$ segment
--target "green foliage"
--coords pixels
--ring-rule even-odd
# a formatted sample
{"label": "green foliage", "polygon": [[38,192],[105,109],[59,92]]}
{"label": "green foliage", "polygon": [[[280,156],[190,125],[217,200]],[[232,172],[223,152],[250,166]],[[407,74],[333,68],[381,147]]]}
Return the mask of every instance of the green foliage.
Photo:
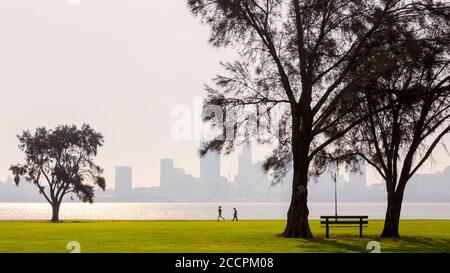
{"label": "green foliage", "polygon": [[[205,117],[205,121],[220,124],[225,121],[223,134],[205,143],[200,154],[212,150],[229,153],[246,140],[253,137],[263,144],[272,143],[275,150],[266,157],[265,170],[275,172],[275,181],[280,180],[295,160],[291,148],[300,145],[294,142],[294,135],[298,134],[308,148],[302,148],[308,155],[308,163],[312,162],[309,174],[315,176],[322,174],[329,163],[344,152],[337,141],[352,128],[367,119],[369,112],[357,118],[351,113],[364,102],[364,96],[358,95],[358,88],[363,84],[371,85],[374,78],[382,77],[389,81],[397,77],[398,67],[410,66],[423,67],[422,63],[438,61],[427,57],[449,54],[445,52],[429,52],[447,47],[450,16],[450,6],[443,1],[413,1],[409,2],[392,0],[381,1],[341,0],[326,1],[318,0],[188,0],[188,5],[194,15],[211,28],[210,43],[216,47],[231,47],[240,54],[239,60],[223,64],[224,72],[213,79],[213,84],[205,86],[208,94],[205,106],[218,106],[223,113],[215,116],[224,120]],[[356,159],[343,159],[354,165]],[[413,59],[405,56],[405,52],[417,58]],[[294,120],[298,121],[294,127]]]}
{"label": "green foliage", "polygon": [[38,187],[39,191],[51,205],[56,205],[61,203],[65,195],[70,194],[75,194],[81,201],[93,203],[94,199],[94,185],[104,190],[106,186],[105,180],[102,175],[103,171],[101,167],[95,164],[93,159],[97,154],[98,150],[103,144],[103,136],[85,124],[79,129],[74,125],[61,125],[52,130],[49,130],[43,127],[37,128],[34,134],[29,131],[25,131],[18,137],[20,150],[24,152],[25,156],[25,164],[12,165],[10,169],[14,176],[14,179],[17,185],[23,180],[34,184]]}

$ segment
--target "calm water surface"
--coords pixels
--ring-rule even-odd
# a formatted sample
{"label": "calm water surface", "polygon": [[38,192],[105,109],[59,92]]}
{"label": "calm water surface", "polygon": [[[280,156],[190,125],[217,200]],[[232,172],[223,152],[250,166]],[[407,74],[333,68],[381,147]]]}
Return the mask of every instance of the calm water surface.
{"label": "calm water surface", "polygon": [[[289,203],[283,203],[168,203],[98,203],[92,204],[66,203],[61,206],[61,219],[85,219],[92,220],[101,219],[124,220],[172,220],[176,219],[197,220],[215,219],[217,215],[217,206],[222,204],[224,218],[232,218],[233,206],[238,209],[240,219],[285,219]],[[51,209],[49,204],[45,203],[0,203],[0,220],[45,220],[51,218]],[[402,219],[450,219],[450,203],[405,203],[402,212]],[[383,219],[386,207],[385,203],[343,203],[338,205],[338,214],[343,215],[367,215],[372,219]],[[334,203],[310,203],[310,219],[317,219],[322,215],[334,215]]]}

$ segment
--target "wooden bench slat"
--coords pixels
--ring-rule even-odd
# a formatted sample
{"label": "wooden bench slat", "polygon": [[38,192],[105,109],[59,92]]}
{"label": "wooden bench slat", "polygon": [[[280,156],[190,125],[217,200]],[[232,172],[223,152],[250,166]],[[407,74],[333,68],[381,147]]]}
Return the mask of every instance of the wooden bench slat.
{"label": "wooden bench slat", "polygon": [[329,231],[331,226],[342,228],[340,227],[359,227],[359,235],[361,239],[363,234],[362,235],[363,228],[368,227],[368,216],[338,216],[334,215],[336,216],[321,216],[321,223],[320,221],[321,226],[326,228],[326,238],[329,238]]}
{"label": "wooden bench slat", "polygon": [[[360,226],[359,225],[357,226],[353,225],[349,226],[344,226],[341,225],[337,226],[333,226],[333,228],[341,228],[348,227],[359,228]],[[366,225],[366,226],[362,225],[364,226],[362,226],[363,228],[370,227]],[[325,227],[324,225],[323,227]]]}
{"label": "wooden bench slat", "polygon": [[322,216],[319,218],[324,219],[328,219],[326,218],[331,219],[353,219],[368,218],[368,216]]}
{"label": "wooden bench slat", "polygon": [[329,225],[338,224],[353,224],[358,225],[362,223],[363,224],[368,224],[368,221],[327,221],[329,222],[325,221],[321,221],[321,224],[331,224]]}

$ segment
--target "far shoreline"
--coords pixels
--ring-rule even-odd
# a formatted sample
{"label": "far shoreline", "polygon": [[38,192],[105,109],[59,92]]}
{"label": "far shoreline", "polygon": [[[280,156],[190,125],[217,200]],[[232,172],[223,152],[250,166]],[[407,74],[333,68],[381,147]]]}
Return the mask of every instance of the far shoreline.
{"label": "far shoreline", "polygon": [[[95,202],[91,204],[95,204],[151,204],[289,204],[289,202],[267,201],[109,201],[103,201],[101,202]],[[0,201],[0,204],[48,204],[47,202],[29,201]],[[428,201],[406,201],[402,204],[450,204],[450,201],[445,202],[441,201],[440,202]],[[355,201],[348,202],[341,202],[337,205],[342,204],[384,204],[387,202],[377,201],[369,201],[365,202]],[[334,202],[330,201],[328,202],[309,202],[309,204],[334,204]],[[62,204],[88,204],[90,203],[77,202],[73,202],[67,201]]]}

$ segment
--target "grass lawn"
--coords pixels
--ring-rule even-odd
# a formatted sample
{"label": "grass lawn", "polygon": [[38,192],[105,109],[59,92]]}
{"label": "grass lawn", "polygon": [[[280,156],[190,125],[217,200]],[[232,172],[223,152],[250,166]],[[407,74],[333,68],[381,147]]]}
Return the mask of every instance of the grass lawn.
{"label": "grass lawn", "polygon": [[69,241],[78,241],[81,245],[81,252],[193,252],[197,253],[208,252],[356,252],[368,252],[365,247],[369,241],[377,240],[381,243],[381,252],[450,252],[450,221],[438,220],[402,220],[400,233],[403,238],[399,240],[387,239],[382,239],[378,237],[382,229],[383,221],[370,221],[369,227],[364,230],[365,238],[358,239],[358,228],[332,228],[330,234],[332,238],[324,239],[324,229],[320,227],[319,221],[311,221],[311,225],[316,238],[310,240],[277,238],[276,234],[282,231],[285,221],[273,221],[241,221],[237,222],[197,221],[70,221],[54,224],[42,221],[0,221],[0,252],[67,252],[66,246]]}

